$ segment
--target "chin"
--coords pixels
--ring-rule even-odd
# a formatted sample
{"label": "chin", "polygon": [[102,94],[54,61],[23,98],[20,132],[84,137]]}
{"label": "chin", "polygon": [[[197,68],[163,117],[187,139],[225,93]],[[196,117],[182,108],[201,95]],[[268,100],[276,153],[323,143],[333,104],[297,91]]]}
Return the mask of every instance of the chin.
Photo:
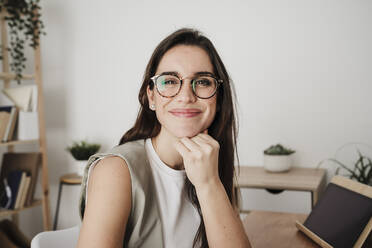
{"label": "chin", "polygon": [[173,130],[173,135],[179,138],[181,138],[186,137],[191,138],[197,135],[203,130],[199,129],[194,130],[196,129],[191,130],[183,129],[181,130]]}

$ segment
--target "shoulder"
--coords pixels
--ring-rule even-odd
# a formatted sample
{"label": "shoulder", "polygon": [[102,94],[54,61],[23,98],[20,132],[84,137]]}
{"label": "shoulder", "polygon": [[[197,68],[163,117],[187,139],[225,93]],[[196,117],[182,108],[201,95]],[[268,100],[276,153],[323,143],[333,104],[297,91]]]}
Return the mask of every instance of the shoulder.
{"label": "shoulder", "polygon": [[124,159],[132,175],[132,176],[142,174],[141,172],[145,172],[149,166],[146,166],[149,164],[145,146],[146,139],[139,139],[141,140],[137,140],[125,143],[121,145],[119,145],[111,149],[108,153],[109,154],[114,154]]}
{"label": "shoulder", "polygon": [[104,153],[100,153],[95,155],[90,164],[95,161],[97,162],[92,171],[90,177],[94,177],[95,174],[100,174],[100,177],[109,179],[109,177],[124,179],[128,179],[130,180],[134,173],[135,167],[138,167],[138,164],[143,164],[146,156],[143,156],[145,151],[144,145],[146,141],[142,139],[125,143],[112,148]]}
{"label": "shoulder", "polygon": [[122,177],[127,175],[129,172],[126,161],[121,158],[117,156],[108,156],[110,157],[105,157],[98,161],[91,173],[91,177],[92,177],[96,174],[100,173],[102,178],[102,176],[118,177],[122,178]]}
{"label": "shoulder", "polygon": [[116,156],[109,156],[111,157],[106,157],[97,162],[96,166],[91,172],[89,179],[88,195],[95,191],[96,188],[109,191],[111,195],[118,196],[124,190],[131,193],[131,179],[129,170],[126,161]]}
{"label": "shoulder", "polygon": [[[92,170],[87,171],[87,175],[85,175],[83,183],[83,198],[87,198],[89,197],[89,201],[91,201],[91,194],[100,195],[96,193],[102,192],[105,197],[113,196],[124,195],[119,192],[131,192],[131,178],[129,169],[126,161],[118,156],[112,156],[106,156],[102,157],[97,162]],[[85,204],[85,199],[81,202]],[[97,188],[99,189],[97,192]]]}
{"label": "shoulder", "polygon": [[108,157],[99,161],[89,177],[89,186],[87,189],[87,196],[89,196],[89,200],[86,207],[84,215],[84,219],[79,239],[79,243],[85,246],[89,246],[91,241],[89,237],[94,236],[99,245],[110,244],[110,246],[117,246],[123,239],[123,235],[125,231],[131,208],[131,180],[128,169],[124,160],[118,157]]}
{"label": "shoulder", "polygon": [[[88,163],[88,167],[97,161],[97,165],[101,160],[105,160],[109,158],[116,164],[120,163],[120,159],[121,160],[125,161],[126,166],[129,167],[129,170],[132,171],[132,167],[136,167],[138,163],[139,164],[146,163],[147,159],[146,157],[145,144],[145,139],[140,139],[142,140],[137,140],[118,145],[110,149],[105,152],[95,154],[90,157]],[[85,169],[88,170],[88,168]]]}
{"label": "shoulder", "polygon": [[[89,159],[84,172],[82,183],[79,203],[80,207],[80,217],[83,218],[84,214],[86,195],[89,195],[86,191],[87,185],[95,181],[99,181],[110,183],[115,183],[113,182],[109,182],[111,175],[115,174],[115,178],[121,179],[115,187],[112,185],[113,188],[120,189],[122,185],[119,183],[125,183],[130,181],[132,185],[140,185],[147,184],[146,182],[150,180],[151,171],[145,149],[145,140],[142,139],[125,143],[112,148],[105,152],[92,155]],[[91,168],[93,164],[95,164],[94,168]],[[97,175],[93,178],[93,174]],[[97,180],[96,177],[101,178]]]}

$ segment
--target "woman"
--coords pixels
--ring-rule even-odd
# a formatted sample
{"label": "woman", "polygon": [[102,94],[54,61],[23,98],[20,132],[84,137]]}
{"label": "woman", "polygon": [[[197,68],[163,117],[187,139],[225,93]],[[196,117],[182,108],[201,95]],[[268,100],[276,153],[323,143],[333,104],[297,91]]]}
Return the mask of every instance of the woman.
{"label": "woman", "polygon": [[238,214],[233,193],[234,160],[236,131],[231,83],[225,67],[210,40],[196,30],[184,28],[176,31],[167,37],[157,46],[147,66],[139,96],[141,107],[135,125],[121,139],[119,144],[108,152],[96,154],[89,159],[83,180],[80,204],[80,213],[83,220],[78,243],[79,247],[251,247]]}

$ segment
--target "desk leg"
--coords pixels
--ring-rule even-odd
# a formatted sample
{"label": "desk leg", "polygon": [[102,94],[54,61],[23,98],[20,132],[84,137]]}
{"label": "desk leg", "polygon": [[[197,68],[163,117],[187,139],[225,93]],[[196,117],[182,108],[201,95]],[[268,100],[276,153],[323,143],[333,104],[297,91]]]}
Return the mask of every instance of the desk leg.
{"label": "desk leg", "polygon": [[59,186],[59,190],[58,194],[57,203],[55,217],[54,223],[53,230],[56,230],[57,226],[58,218],[59,211],[60,201],[61,196],[62,188],[63,183],[60,182]]}

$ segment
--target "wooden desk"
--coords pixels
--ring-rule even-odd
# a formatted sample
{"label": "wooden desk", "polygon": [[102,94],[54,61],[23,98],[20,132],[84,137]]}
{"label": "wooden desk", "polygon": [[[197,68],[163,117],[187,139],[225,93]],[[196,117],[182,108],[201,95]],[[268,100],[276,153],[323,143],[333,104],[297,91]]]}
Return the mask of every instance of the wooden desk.
{"label": "wooden desk", "polygon": [[[282,172],[278,173],[268,172],[261,166],[240,166],[240,174],[237,169],[237,179],[236,186],[239,188],[257,188],[281,190],[306,191],[310,191],[312,199],[311,198],[312,207],[315,205],[325,187],[326,181],[326,170],[324,169],[304,168],[294,167],[287,172]],[[242,212],[246,212],[243,209]]]}
{"label": "wooden desk", "polygon": [[[252,211],[244,218],[243,223],[244,227],[253,248],[266,248],[270,247],[281,248],[318,248],[321,247],[313,241],[295,227],[295,221],[297,220],[303,223],[307,217],[307,214],[284,213],[264,211]],[[372,231],[369,236],[362,246],[362,248],[372,248]]]}
{"label": "wooden desk", "polygon": [[303,223],[307,216],[306,214],[279,213],[263,211],[251,211],[243,221],[244,227],[253,248],[266,248],[270,247],[281,248],[319,248],[319,246],[295,227],[295,221],[297,220]]}

